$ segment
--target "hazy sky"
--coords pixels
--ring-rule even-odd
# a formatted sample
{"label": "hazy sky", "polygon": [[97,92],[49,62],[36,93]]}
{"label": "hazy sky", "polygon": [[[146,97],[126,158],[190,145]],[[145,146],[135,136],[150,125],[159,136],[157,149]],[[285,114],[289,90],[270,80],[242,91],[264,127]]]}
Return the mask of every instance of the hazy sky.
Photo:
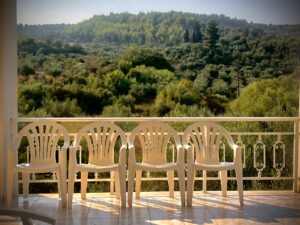
{"label": "hazy sky", "polygon": [[171,10],[204,14],[224,14],[227,16],[234,17],[260,23],[287,24],[300,24],[300,0],[84,0],[17,0],[17,5],[18,23],[29,24],[44,24],[67,23],[76,23],[89,18],[96,14],[108,14],[111,12],[125,12],[134,13],[154,11],[167,12]]}

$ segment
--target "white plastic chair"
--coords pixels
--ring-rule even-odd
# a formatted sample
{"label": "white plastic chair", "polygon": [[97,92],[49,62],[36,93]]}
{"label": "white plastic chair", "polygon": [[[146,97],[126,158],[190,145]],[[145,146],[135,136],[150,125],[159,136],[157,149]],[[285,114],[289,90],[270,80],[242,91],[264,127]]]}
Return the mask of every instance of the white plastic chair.
{"label": "white plastic chair", "polygon": [[[81,171],[81,198],[86,200],[86,193],[88,172],[111,172],[114,176],[114,180],[116,181],[117,197],[121,196],[121,206],[126,208],[126,155],[127,143],[125,134],[119,126],[109,122],[96,122],[83,127],[77,134],[73,144],[70,148],[69,173],[68,176],[69,181],[68,188],[68,207],[72,209],[72,201],[74,189],[74,180],[76,171]],[[89,152],[88,163],[86,164],[78,164],[76,158],[76,152],[79,148],[80,141],[83,137],[86,140]],[[119,154],[119,160],[118,164],[114,163],[114,147],[119,136],[122,143]]]}
{"label": "white plastic chair", "polygon": [[[242,207],[243,203],[243,182],[242,167],[241,150],[239,146],[234,143],[232,138],[228,131],[221,126],[217,124],[209,122],[199,122],[189,126],[185,131],[183,137],[183,144],[185,149],[187,149],[187,205],[190,206],[192,205],[193,192],[194,186],[194,176],[196,170],[211,171],[220,171],[221,182],[222,196],[227,197],[227,170],[235,170],[237,182],[240,204]],[[225,137],[230,147],[234,152],[234,158],[233,162],[219,162],[219,146],[223,137]],[[196,158],[194,158],[194,151],[196,154]],[[194,147],[194,148],[190,145],[191,143]]]}
{"label": "white plastic chair", "polygon": [[[55,172],[57,175],[58,191],[62,201],[62,207],[66,207],[66,152],[69,146],[70,141],[68,132],[63,126],[51,121],[42,120],[42,121],[33,122],[23,128],[19,133],[16,140],[13,144],[12,149],[8,151],[7,187],[7,204],[10,208],[11,203],[13,182],[15,173],[22,172],[23,188],[23,197],[27,199],[29,191],[29,185],[30,173],[38,173]],[[14,155],[17,154],[23,136],[27,138],[29,144],[30,158],[30,163],[14,164]],[[64,140],[64,144],[61,148],[57,148],[59,139],[63,136]],[[57,164],[56,160],[56,150],[59,149],[59,159]]]}
{"label": "white plastic chair", "polygon": [[[176,131],[168,125],[160,122],[146,122],[136,127],[132,132],[129,138],[129,151],[128,174],[128,205],[132,207],[132,202],[134,179],[136,174],[136,198],[139,198],[140,194],[141,179],[142,171],[167,171],[170,197],[174,197],[174,170],[178,171],[180,193],[181,195],[181,205],[185,206],[185,183],[184,160],[184,150],[181,144],[180,139]],[[173,163],[168,163],[166,157],[167,146],[172,136],[173,136],[177,149],[177,162]],[[139,140],[142,148],[142,163],[137,163],[135,157],[135,152],[134,141],[137,136]]]}

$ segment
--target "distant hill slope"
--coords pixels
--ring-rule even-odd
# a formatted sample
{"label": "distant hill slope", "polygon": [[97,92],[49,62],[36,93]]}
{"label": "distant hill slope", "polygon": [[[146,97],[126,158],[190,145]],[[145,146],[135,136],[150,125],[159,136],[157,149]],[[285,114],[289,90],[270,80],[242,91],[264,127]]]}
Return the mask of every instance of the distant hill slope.
{"label": "distant hill slope", "polygon": [[242,30],[259,33],[270,32],[280,36],[287,36],[291,37],[300,36],[300,25],[272,25],[249,23],[245,20],[233,18],[223,15],[211,15],[176,12],[173,11],[166,13],[155,12],[134,14],[124,13],[112,13],[108,15],[98,15],[77,24],[69,25],[64,24],[44,25],[28,25],[18,24],[18,35],[20,39],[25,38],[32,38],[44,40],[52,40],[59,39],[66,42],[87,43],[104,43],[139,44],[165,45],[169,46],[179,44],[184,42],[184,34],[187,29],[191,35],[195,21],[199,21],[201,31],[204,33],[205,25],[210,19],[214,19],[219,26],[221,36],[230,31],[242,31]]}

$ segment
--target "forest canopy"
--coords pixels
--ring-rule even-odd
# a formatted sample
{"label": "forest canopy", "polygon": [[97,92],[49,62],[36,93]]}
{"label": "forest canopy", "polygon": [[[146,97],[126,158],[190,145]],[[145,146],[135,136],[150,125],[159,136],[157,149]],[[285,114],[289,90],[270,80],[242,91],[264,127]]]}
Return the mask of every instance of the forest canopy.
{"label": "forest canopy", "polygon": [[[95,16],[90,19],[74,25],[18,25],[18,35],[19,111],[20,115],[35,116],[39,115],[56,116],[97,116],[113,114],[120,116],[159,116],[182,115],[187,109],[204,111],[202,115],[266,116],[271,115],[290,116],[297,115],[296,105],[295,95],[297,82],[293,81],[299,56],[300,40],[298,35],[299,25],[269,25],[248,23],[244,20],[232,19],[223,15],[203,15],[173,11],[168,13],[157,13],[157,12],[134,14],[124,13]],[[245,111],[238,105],[246,105],[254,94],[257,98],[265,95],[252,86],[263,86],[263,90],[272,90],[287,101],[282,107],[287,110],[259,113],[259,105]],[[292,97],[283,97],[288,93],[272,86],[275,81],[279,83],[285,81],[294,86],[289,90]],[[63,110],[66,104],[72,106],[69,111]],[[54,112],[53,108],[62,109]]]}

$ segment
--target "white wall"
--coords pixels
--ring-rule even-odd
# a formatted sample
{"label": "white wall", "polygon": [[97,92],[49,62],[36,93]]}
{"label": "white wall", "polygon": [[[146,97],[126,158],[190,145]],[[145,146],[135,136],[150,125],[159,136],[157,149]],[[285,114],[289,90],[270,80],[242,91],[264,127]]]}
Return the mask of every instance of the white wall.
{"label": "white wall", "polygon": [[4,201],[6,182],[6,164],[7,150],[11,142],[11,132],[9,131],[16,129],[16,127],[11,128],[10,123],[10,118],[17,118],[17,33],[16,0],[0,0],[0,203],[3,203]]}

